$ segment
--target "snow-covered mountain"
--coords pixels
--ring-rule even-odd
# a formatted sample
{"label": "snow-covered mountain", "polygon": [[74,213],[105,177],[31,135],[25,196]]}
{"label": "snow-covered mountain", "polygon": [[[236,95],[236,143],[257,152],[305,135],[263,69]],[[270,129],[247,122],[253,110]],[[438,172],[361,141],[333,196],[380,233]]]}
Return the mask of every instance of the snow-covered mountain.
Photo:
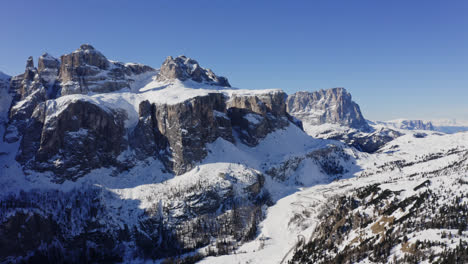
{"label": "snow-covered mountain", "polygon": [[437,131],[450,134],[453,133],[468,131],[468,121],[464,120],[448,119],[436,119],[430,121],[434,124],[434,129]]}
{"label": "snow-covered mountain", "polygon": [[353,101],[350,93],[343,88],[331,88],[333,89],[322,90],[314,92],[297,92],[288,96],[287,103],[288,113],[303,121],[304,125],[311,126],[315,126],[325,124],[337,124],[364,131],[370,130],[369,129],[368,125],[361,112],[359,105]]}
{"label": "snow-covered mountain", "polygon": [[371,124],[375,126],[380,126],[387,127],[392,129],[407,130],[426,130],[437,131],[448,134],[451,134],[459,132],[468,131],[468,121],[460,121],[452,119],[450,120],[446,119],[432,120],[417,120],[399,119],[388,121],[367,121]]}
{"label": "snow-covered mountain", "polygon": [[429,121],[424,122],[423,120],[415,120],[399,119],[395,119],[397,120],[383,121],[376,121],[372,123],[375,125],[380,125],[385,126],[396,129],[413,130],[435,130],[433,124]]}
{"label": "snow-covered mountain", "polygon": [[[88,43],[78,49],[57,59],[46,53],[39,58],[37,68],[32,57],[27,60],[25,73],[12,77],[6,76],[0,81],[3,121],[0,132],[0,262],[58,263],[69,262],[246,263],[325,262],[339,257],[341,253],[366,263],[396,257],[404,260],[407,247],[411,254],[420,256],[417,238],[433,235],[434,226],[413,230],[410,224],[426,215],[426,209],[417,211],[412,199],[431,187],[444,198],[431,209],[439,211],[464,199],[455,196],[466,191],[463,183],[453,194],[442,188],[448,184],[467,182],[467,133],[448,135],[433,131],[414,131],[367,123],[351,95],[342,88],[312,93],[299,93],[289,96],[280,90],[244,90],[231,87],[228,80],[199,65],[197,61],[183,56],[167,58],[159,69],[137,63],[123,63],[110,60]],[[355,249],[367,253],[367,257],[351,252],[358,233],[363,241],[377,241],[385,233],[372,233],[375,225],[387,228],[385,235],[394,238],[392,254],[370,252],[360,240]],[[390,228],[405,228],[409,239],[400,241],[401,235],[391,235]],[[435,250],[434,256],[442,260],[446,254],[462,255],[456,252]],[[468,238],[462,229],[457,242],[464,247]],[[358,221],[369,224],[356,225],[347,218],[359,213]],[[441,225],[447,235],[460,225]],[[380,217],[395,218],[392,223],[380,224]],[[324,234],[340,238],[335,246]],[[316,256],[313,250],[320,242],[321,256]],[[390,211],[391,204],[398,204],[400,211]],[[347,194],[357,201],[348,206]],[[442,240],[449,249],[453,243]]]}
{"label": "snow-covered mountain", "polygon": [[314,138],[332,139],[341,141],[364,152],[372,153],[375,152],[385,144],[393,139],[403,134],[387,126],[377,126],[373,123],[369,123],[364,117],[360,110],[359,105],[352,100],[351,94],[343,88],[333,88],[316,92],[298,92],[288,96],[287,102],[288,112],[301,121],[305,132]]}

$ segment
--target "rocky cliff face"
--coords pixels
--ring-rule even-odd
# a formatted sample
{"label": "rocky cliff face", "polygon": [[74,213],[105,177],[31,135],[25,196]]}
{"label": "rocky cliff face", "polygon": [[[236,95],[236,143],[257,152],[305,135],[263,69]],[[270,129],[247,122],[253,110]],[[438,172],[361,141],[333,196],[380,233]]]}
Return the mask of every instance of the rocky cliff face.
{"label": "rocky cliff face", "polygon": [[233,96],[228,102],[228,114],[234,128],[238,132],[239,136],[244,143],[251,146],[255,146],[259,140],[263,138],[268,134],[276,129],[286,127],[290,122],[294,122],[293,118],[286,112],[286,94],[282,92],[276,92],[257,96]]}
{"label": "rocky cliff face", "polygon": [[28,58],[25,71],[23,74],[13,77],[10,82],[10,89],[14,94],[13,105],[9,112],[9,125],[5,134],[5,139],[9,142],[13,142],[19,139],[18,133],[24,133],[27,119],[31,117],[35,108],[43,102],[50,99],[54,99],[64,95],[75,94],[86,94],[90,92],[102,93],[115,91],[124,88],[130,88],[135,81],[141,75],[151,73],[155,74],[155,70],[148,66],[137,64],[124,64],[107,60],[100,52],[96,50],[90,45],[84,44],[77,50],[70,54],[63,55],[59,60],[46,53],[39,57],[37,69],[34,65],[33,57]]}
{"label": "rocky cliff face", "polygon": [[[143,160],[149,157],[160,159],[165,165],[167,170],[179,175],[190,170],[207,155],[206,144],[213,142],[219,138],[235,143],[233,134],[235,130],[242,142],[254,147],[260,140],[273,131],[289,125],[289,116],[285,111],[284,99],[286,95],[280,92],[271,95],[234,97],[230,102],[222,93],[212,93],[205,96],[199,96],[177,104],[155,104],[145,100],[139,104],[139,121],[133,131],[125,130],[124,123],[127,113],[100,107],[93,103],[81,100],[69,101],[59,110],[55,101],[48,101],[37,106],[26,127],[17,159],[31,169],[42,171],[53,171],[58,181],[70,179],[74,180],[95,168],[112,166],[118,169],[127,168],[136,160]],[[136,154],[118,158],[125,150]],[[240,103],[249,101],[254,103],[247,105]],[[274,104],[279,102],[279,108]]]}
{"label": "rocky cliff face", "polygon": [[224,77],[218,76],[213,73],[210,69],[202,68],[196,60],[182,56],[174,58],[169,55],[163,63],[157,78],[161,81],[177,79],[184,81],[190,79],[196,82],[225,87],[230,87],[228,80]]}
{"label": "rocky cliff face", "polygon": [[[287,97],[287,110],[290,114],[303,122],[305,131],[310,135],[317,138],[332,139],[341,141],[361,151],[372,153],[377,152],[382,146],[403,134],[391,128],[398,128],[390,126],[375,128],[369,125],[362,114],[358,105],[352,100],[351,94],[347,92],[344,88],[334,88],[326,90],[322,90],[314,92],[298,92]],[[405,125],[415,127],[426,125],[416,122],[410,122]]]}
{"label": "rocky cliff face", "polygon": [[347,92],[344,88],[334,88],[326,90],[322,90],[314,92],[298,92],[288,96],[287,103],[287,110],[290,114],[299,119],[303,122],[312,125],[319,125],[327,123],[332,124],[338,124],[365,131],[369,129],[368,125],[361,112],[359,107],[352,99],[351,94]]}
{"label": "rocky cliff face", "polygon": [[213,93],[206,96],[199,96],[178,104],[164,104],[160,105],[152,104],[147,101],[140,103],[139,121],[131,137],[131,145],[146,155],[158,156],[163,160],[167,168],[178,174],[180,174],[192,169],[195,163],[202,160],[206,155],[205,145],[212,142],[220,137],[232,142],[234,141],[232,134],[232,127],[229,119],[226,115],[226,99],[223,94],[217,93]]}
{"label": "rocky cliff face", "polygon": [[[83,45],[73,53],[61,56],[60,61],[46,54],[39,58],[38,68],[35,68],[32,58],[28,59],[25,73],[11,79],[12,89],[16,94],[16,100],[10,111],[10,121],[5,138],[9,143],[21,140],[17,160],[27,169],[53,172],[55,181],[74,180],[97,168],[104,167],[111,167],[119,171],[130,168],[136,161],[151,158],[159,159],[165,166],[167,170],[178,175],[190,170],[207,156],[206,145],[220,138],[235,143],[235,134],[244,143],[253,147],[263,138],[273,131],[286,127],[294,120],[286,111],[286,93],[279,91],[247,94],[239,93],[224,93],[216,90],[175,102],[169,102],[139,99],[135,102],[133,98],[139,94],[128,94],[124,98],[119,94],[111,95],[125,104],[133,104],[138,107],[138,119],[134,127],[125,126],[132,111],[114,103],[110,108],[103,105],[88,95],[78,96],[72,94],[103,93],[108,93],[130,86],[129,76],[155,71],[152,68],[135,64],[123,64],[109,61],[99,52],[89,45]],[[214,75],[211,70],[201,68],[195,60],[182,57],[173,58],[169,57],[164,63],[155,79],[166,78],[182,81],[190,79],[207,85],[229,86],[227,79]]]}
{"label": "rocky cliff face", "polygon": [[123,121],[125,114],[121,112],[113,112],[102,108],[92,103],[80,100],[68,103],[62,111],[57,112],[54,101],[43,102],[36,108],[24,133],[17,159],[28,168],[41,171],[50,171],[54,173],[58,182],[62,182],[67,179],[74,180],[78,177],[88,173],[91,169],[119,165],[116,158],[125,146],[123,141],[124,131]]}
{"label": "rocky cliff face", "polygon": [[61,88],[60,95],[75,94],[86,94],[89,92],[95,92],[99,93],[116,91],[125,88],[130,88],[133,81],[132,76],[154,71],[151,67],[138,64],[125,65],[121,63],[110,61],[101,53],[88,44],[83,44],[77,50],[70,54],[63,55],[61,58],[61,64],[59,77],[61,84]]}

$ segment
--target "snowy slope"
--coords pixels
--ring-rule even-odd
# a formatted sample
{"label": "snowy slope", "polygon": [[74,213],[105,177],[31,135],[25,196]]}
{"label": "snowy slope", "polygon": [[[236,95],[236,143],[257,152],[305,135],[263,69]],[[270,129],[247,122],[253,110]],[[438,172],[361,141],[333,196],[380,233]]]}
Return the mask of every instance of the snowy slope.
{"label": "snowy slope", "polygon": [[[308,241],[312,236],[314,230],[322,220],[321,216],[326,208],[333,205],[332,198],[348,194],[357,189],[374,184],[380,184],[382,188],[398,191],[402,191],[400,199],[412,196],[423,191],[414,189],[428,178],[434,183],[430,188],[434,191],[440,191],[449,195],[449,199],[437,201],[450,204],[452,195],[468,193],[468,185],[457,184],[459,179],[468,180],[468,174],[466,169],[468,165],[468,133],[459,133],[452,135],[432,135],[425,138],[415,138],[411,135],[406,135],[394,140],[384,148],[380,154],[366,155],[360,155],[357,163],[362,169],[353,175],[357,177],[336,181],[328,184],[302,188],[295,193],[279,200],[275,205],[269,208],[266,219],[262,222],[260,234],[256,240],[245,245],[239,249],[235,255],[205,258],[201,263],[287,263],[280,260],[289,260],[293,254],[290,250],[299,242]],[[422,238],[430,238],[437,241],[441,239],[441,231],[427,230],[418,232],[410,241],[410,243]],[[415,163],[400,168],[389,165],[402,160]],[[463,161],[465,168],[443,169]],[[400,247],[396,248],[393,254],[400,258],[404,253]],[[468,235],[458,238],[468,242]],[[354,240],[355,236],[351,235],[346,241]],[[457,239],[452,245],[458,244]],[[450,232],[456,233],[456,229]],[[437,172],[442,169],[443,173]]]}
{"label": "snowy slope", "polygon": [[438,131],[449,134],[454,133],[468,131],[468,122],[467,120],[447,119],[437,119],[435,120],[430,120],[433,124],[436,131]]}

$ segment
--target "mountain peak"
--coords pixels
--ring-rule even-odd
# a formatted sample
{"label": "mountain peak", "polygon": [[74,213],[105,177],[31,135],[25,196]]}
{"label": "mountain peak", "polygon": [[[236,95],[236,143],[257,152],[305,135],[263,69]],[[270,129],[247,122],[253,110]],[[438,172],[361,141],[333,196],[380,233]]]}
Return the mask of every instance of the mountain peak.
{"label": "mountain peak", "polygon": [[26,68],[34,68],[34,61],[32,56],[29,56],[26,63]]}
{"label": "mountain peak", "polygon": [[92,45],[88,44],[84,44],[80,45],[79,51],[80,50],[84,50],[82,51],[87,50],[95,50],[95,49]]}
{"label": "mountain peak", "polygon": [[183,81],[191,79],[196,82],[225,87],[231,87],[226,77],[217,76],[211,69],[201,67],[197,61],[191,58],[182,55],[175,58],[168,56],[162,65],[159,73],[157,79],[161,81],[172,80],[177,79]]}
{"label": "mountain peak", "polygon": [[361,112],[359,106],[353,101],[350,93],[343,87],[334,88],[312,92],[302,91],[288,96],[287,102],[288,112],[305,123],[311,125],[319,125],[327,123],[347,126],[365,131],[369,129],[368,125]]}

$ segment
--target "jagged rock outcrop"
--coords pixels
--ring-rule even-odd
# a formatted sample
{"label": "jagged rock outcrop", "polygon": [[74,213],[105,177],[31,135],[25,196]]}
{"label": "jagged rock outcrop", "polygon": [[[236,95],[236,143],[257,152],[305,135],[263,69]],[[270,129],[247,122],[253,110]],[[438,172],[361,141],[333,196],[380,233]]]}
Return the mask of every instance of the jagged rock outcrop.
{"label": "jagged rock outcrop", "polygon": [[88,44],[82,44],[80,48],[70,54],[63,55],[61,58],[61,65],[59,78],[61,83],[61,88],[60,95],[75,94],[86,94],[89,92],[95,92],[99,93],[116,91],[125,88],[130,88],[132,81],[134,81],[131,76],[154,71],[151,67],[139,64],[131,64],[125,65],[121,63],[110,61],[101,53],[92,46]]}
{"label": "jagged rock outcrop", "polygon": [[55,79],[57,74],[55,71],[55,77],[53,69],[47,67],[48,63],[41,59],[41,71],[34,67],[33,57],[29,57],[26,64],[26,68],[23,74],[13,77],[10,82],[10,91],[14,94],[13,99],[12,106],[9,112],[9,123],[4,136],[5,141],[10,142],[14,142],[18,140],[21,133],[23,133],[27,122],[26,120],[31,117],[35,108],[42,102],[48,99],[51,95],[50,90],[54,85],[50,85],[50,80]]}
{"label": "jagged rock outcrop", "polygon": [[29,57],[26,64],[25,73],[12,77],[10,83],[10,91],[14,94],[13,99],[12,106],[9,112],[9,123],[4,138],[7,142],[14,142],[18,140],[26,125],[25,120],[31,117],[35,108],[41,103],[47,100],[57,98],[63,95],[74,94],[78,93],[83,94],[90,92],[109,92],[125,88],[130,88],[139,76],[143,74],[155,74],[155,70],[151,67],[140,64],[130,63],[126,64],[110,61],[90,45],[84,44],[77,50],[70,54],[64,55],[59,60],[46,53],[39,57],[37,69],[34,65],[33,57]]}
{"label": "jagged rock outcrop", "polygon": [[347,92],[344,88],[334,88],[330,89],[311,92],[298,92],[287,97],[287,111],[293,116],[310,125],[319,125],[327,123],[334,124],[339,124],[364,131],[368,131],[369,127],[361,112],[359,107],[352,99],[351,94]]}
{"label": "jagged rock outcrop", "polygon": [[207,84],[225,87],[231,87],[227,79],[227,78],[218,76],[213,73],[210,69],[202,68],[196,60],[182,56],[174,58],[172,56],[168,56],[162,65],[159,73],[157,79],[161,81],[177,79],[184,81],[189,79],[199,83],[207,83]]}

